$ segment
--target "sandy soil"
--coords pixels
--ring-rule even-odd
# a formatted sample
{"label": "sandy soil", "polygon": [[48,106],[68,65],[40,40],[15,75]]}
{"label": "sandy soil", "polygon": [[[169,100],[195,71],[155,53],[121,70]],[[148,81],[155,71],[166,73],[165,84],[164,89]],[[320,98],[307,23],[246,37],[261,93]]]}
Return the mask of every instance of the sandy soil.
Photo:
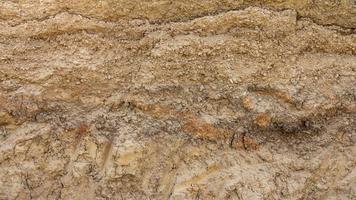
{"label": "sandy soil", "polygon": [[79,0],[75,1],[63,0],[4,0],[0,4],[0,199],[219,199],[356,199],[356,1],[315,0],[247,1],[223,0],[179,0],[175,1],[157,0]]}

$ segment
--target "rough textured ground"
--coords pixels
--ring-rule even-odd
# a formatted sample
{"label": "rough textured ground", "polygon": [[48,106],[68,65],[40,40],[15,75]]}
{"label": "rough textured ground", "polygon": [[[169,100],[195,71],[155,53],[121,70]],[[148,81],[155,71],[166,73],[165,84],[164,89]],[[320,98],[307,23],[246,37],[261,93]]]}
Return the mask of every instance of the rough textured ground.
{"label": "rough textured ground", "polygon": [[228,199],[356,199],[356,4],[354,0],[281,0],[277,1],[199,0],[75,0],[1,0],[0,8],[0,199]]}

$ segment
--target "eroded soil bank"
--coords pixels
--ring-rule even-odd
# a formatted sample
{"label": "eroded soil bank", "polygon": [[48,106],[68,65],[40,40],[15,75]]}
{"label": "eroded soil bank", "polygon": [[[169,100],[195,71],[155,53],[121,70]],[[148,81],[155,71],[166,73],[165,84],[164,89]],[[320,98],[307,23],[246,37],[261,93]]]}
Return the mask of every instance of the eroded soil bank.
{"label": "eroded soil bank", "polygon": [[0,4],[0,199],[259,199],[356,199],[356,86],[356,1],[314,0],[249,1],[187,0],[168,1],[164,0],[79,0],[75,1],[65,0],[4,0]]}

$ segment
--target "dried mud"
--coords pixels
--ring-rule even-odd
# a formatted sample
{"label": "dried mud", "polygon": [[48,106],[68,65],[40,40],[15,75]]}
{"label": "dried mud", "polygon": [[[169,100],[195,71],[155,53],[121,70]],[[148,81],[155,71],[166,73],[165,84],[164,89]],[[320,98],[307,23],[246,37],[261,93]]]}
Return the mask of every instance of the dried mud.
{"label": "dried mud", "polygon": [[45,1],[25,0],[4,0],[0,4],[0,199],[262,199],[356,199],[356,101],[356,1],[321,1],[293,0],[279,1],[187,0],[171,1],[151,0],[147,1],[107,0],[49,0]]}

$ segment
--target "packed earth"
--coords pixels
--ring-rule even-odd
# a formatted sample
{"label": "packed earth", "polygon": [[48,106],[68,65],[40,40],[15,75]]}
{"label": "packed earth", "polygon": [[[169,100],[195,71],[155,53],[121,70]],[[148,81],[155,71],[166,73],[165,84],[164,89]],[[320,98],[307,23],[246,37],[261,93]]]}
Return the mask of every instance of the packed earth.
{"label": "packed earth", "polygon": [[132,0],[0,0],[0,200],[59,199],[187,200],[192,199],[212,200],[309,199],[356,200],[356,0]]}

